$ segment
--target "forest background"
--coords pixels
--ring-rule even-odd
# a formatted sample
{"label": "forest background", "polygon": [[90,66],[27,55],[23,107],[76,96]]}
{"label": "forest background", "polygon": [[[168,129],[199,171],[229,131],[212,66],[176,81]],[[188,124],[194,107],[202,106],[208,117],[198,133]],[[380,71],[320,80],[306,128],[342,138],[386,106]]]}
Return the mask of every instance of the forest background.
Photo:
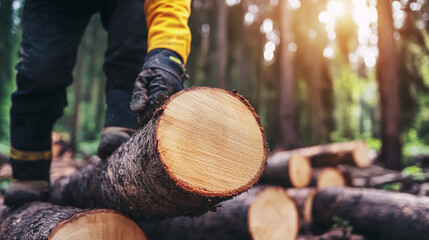
{"label": "forest background", "polygon": [[[189,22],[193,38],[191,52],[187,66],[190,78],[186,86],[210,86],[234,89],[248,99],[259,115],[267,134],[271,150],[290,148],[357,139],[364,139],[371,148],[381,151],[385,162],[400,160],[405,166],[414,164],[415,159],[429,156],[429,0],[423,0],[255,0],[192,0],[192,16]],[[55,124],[55,130],[68,140],[78,159],[95,153],[103,124],[105,105],[104,98],[105,78],[102,68],[106,46],[106,33],[101,26],[100,16],[95,14],[86,30],[80,46],[78,59],[74,71],[75,83],[68,88],[68,106],[63,117]],[[0,153],[9,154],[9,121],[10,95],[15,89],[15,65],[18,61],[18,52],[21,35],[22,0],[0,0]],[[390,168],[400,168],[394,162]],[[389,133],[388,126],[395,131]]]}

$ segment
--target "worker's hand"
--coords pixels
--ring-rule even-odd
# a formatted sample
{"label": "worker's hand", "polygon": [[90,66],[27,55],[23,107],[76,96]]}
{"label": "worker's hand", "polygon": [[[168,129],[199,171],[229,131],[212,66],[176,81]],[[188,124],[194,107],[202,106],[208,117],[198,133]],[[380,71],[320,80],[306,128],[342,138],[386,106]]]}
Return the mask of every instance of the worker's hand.
{"label": "worker's hand", "polygon": [[130,105],[131,109],[138,114],[138,121],[140,126],[142,126],[148,122],[152,117],[155,111],[173,94],[183,89],[183,83],[186,78],[186,71],[179,55],[170,50],[164,49],[154,49],[147,54],[143,67],[143,71],[139,75],[136,81]]}

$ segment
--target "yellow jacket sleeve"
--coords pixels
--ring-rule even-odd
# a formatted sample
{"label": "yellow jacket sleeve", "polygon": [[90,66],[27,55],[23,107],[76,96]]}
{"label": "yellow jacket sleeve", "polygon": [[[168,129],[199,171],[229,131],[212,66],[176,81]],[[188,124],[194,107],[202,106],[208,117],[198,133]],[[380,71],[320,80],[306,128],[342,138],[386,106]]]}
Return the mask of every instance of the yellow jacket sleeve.
{"label": "yellow jacket sleeve", "polygon": [[191,0],[146,0],[144,8],[148,29],[148,51],[158,48],[163,48],[175,51],[176,53],[180,55],[185,64],[190,51],[191,37],[191,33],[188,24],[188,20],[190,16]]}

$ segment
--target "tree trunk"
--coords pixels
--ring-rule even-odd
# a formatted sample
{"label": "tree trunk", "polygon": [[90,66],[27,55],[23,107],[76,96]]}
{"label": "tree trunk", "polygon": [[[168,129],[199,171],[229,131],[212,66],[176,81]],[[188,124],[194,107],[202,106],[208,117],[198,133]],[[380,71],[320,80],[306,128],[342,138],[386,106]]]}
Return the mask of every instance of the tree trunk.
{"label": "tree trunk", "polygon": [[234,199],[227,201],[215,212],[210,212],[196,218],[181,217],[153,222],[142,222],[140,225],[147,235],[149,239],[166,239],[196,240],[241,239],[281,239],[285,240],[290,239],[295,239],[298,232],[298,214],[295,206],[293,202],[288,196],[285,190],[279,187],[259,187],[251,189],[248,193],[244,193]]}
{"label": "tree trunk", "polygon": [[324,168],[319,168],[313,169],[313,172],[311,180],[310,185],[313,186],[317,187],[319,189],[324,187],[341,186],[346,186],[346,179],[343,175],[342,172],[335,168],[331,167],[326,167]]}
{"label": "tree trunk", "polygon": [[77,62],[75,71],[74,90],[74,101],[73,112],[71,122],[71,134],[70,143],[73,155],[74,153],[75,155],[77,148],[77,141],[79,126],[79,111],[81,99],[81,94],[83,78],[83,73],[84,59],[80,53],[79,57]]}
{"label": "tree trunk", "polygon": [[9,94],[10,87],[12,80],[12,54],[13,50],[12,39],[12,30],[11,32],[12,24],[12,0],[4,0],[0,2],[0,32],[1,30],[0,39],[0,105],[0,126],[2,126],[0,129],[0,140],[7,140],[9,128],[5,127],[8,125],[7,114],[5,114],[9,112],[9,104],[6,104],[10,98],[10,92]]}
{"label": "tree trunk", "polygon": [[395,44],[393,36],[394,31],[391,4],[391,0],[377,0],[378,26],[378,40],[379,54],[377,66],[377,77],[379,85],[379,89],[381,117],[381,138],[382,142],[381,157],[387,168],[397,170],[402,169],[401,158],[400,127],[400,107],[399,82],[396,67],[396,53]]}
{"label": "tree trunk", "polygon": [[217,75],[218,87],[225,89],[227,88],[226,73],[227,55],[228,51],[227,38],[227,13],[228,9],[224,0],[218,0],[217,3],[218,8],[217,27]]}
{"label": "tree trunk", "polygon": [[313,225],[322,230],[326,230],[330,228],[334,222],[333,217],[335,216],[343,221],[349,221],[349,225],[352,226],[354,231],[361,233],[373,239],[387,239],[391,240],[400,239],[429,239],[429,198],[425,197],[417,197],[412,195],[372,189],[356,189],[335,187],[337,188],[324,188],[318,191],[313,200]]}
{"label": "tree trunk", "polygon": [[271,155],[268,159],[261,180],[260,178],[260,183],[266,184],[270,184],[279,185],[285,187],[304,187],[309,185],[311,178],[311,173],[312,171],[309,159],[305,157],[298,155],[291,155],[286,152],[281,152]]}
{"label": "tree trunk", "polygon": [[135,222],[128,218],[114,211],[105,209],[89,210],[85,210],[69,207],[58,206],[48,203],[35,202],[25,205],[17,209],[13,209],[2,206],[0,208],[0,220],[1,224],[0,239],[17,240],[43,240],[47,239],[52,240],[91,239],[104,239],[108,240],[125,239],[146,239],[145,235]]}
{"label": "tree trunk", "polygon": [[238,95],[224,90],[204,87],[188,89],[176,94],[157,112],[152,120],[135,134],[125,143],[106,161],[86,167],[72,176],[60,179],[53,185],[52,202],[84,208],[96,207],[113,209],[137,218],[148,217],[171,217],[187,215],[198,215],[215,208],[217,204],[249,189],[259,179],[266,161],[268,149],[263,130],[258,117],[246,100]]}
{"label": "tree trunk", "polygon": [[365,167],[371,165],[371,159],[369,156],[369,150],[364,141],[350,141],[352,142],[335,143],[320,145],[292,150],[287,152],[291,154],[295,154],[305,156],[309,158],[311,162],[312,167],[336,166],[340,164],[354,165],[360,167]]}
{"label": "tree trunk", "polygon": [[281,8],[281,30],[280,75],[280,111],[279,109],[280,117],[280,129],[281,147],[284,149],[291,149],[297,146],[296,140],[294,121],[295,116],[294,103],[294,93],[295,89],[292,53],[288,49],[288,45],[290,41],[291,34],[290,17],[291,12],[286,1],[282,1],[280,4]]}

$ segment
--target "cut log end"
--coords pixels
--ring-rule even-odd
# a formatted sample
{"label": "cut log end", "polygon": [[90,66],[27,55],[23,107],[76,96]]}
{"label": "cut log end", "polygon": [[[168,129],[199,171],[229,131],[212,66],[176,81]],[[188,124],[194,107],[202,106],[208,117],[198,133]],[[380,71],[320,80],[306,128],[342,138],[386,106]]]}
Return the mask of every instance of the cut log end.
{"label": "cut log end", "polygon": [[110,210],[99,209],[80,213],[72,218],[65,221],[60,224],[53,229],[48,239],[51,240],[78,239],[103,239],[107,240],[126,239],[139,239],[146,240],[146,237],[142,230],[130,219],[122,215]]}
{"label": "cut log end", "polygon": [[332,186],[345,186],[346,182],[344,177],[340,171],[335,168],[329,167],[325,168],[323,168],[317,179],[317,188],[329,187]]}
{"label": "cut log end", "polygon": [[298,155],[293,155],[290,159],[289,166],[288,171],[289,169],[289,175],[292,186],[297,187],[304,187],[309,185],[310,184],[312,171],[310,160],[306,157]]}
{"label": "cut log end", "polygon": [[296,239],[299,228],[299,219],[296,207],[293,201],[282,188],[276,187],[270,187],[258,193],[248,212],[248,227],[253,239]]}
{"label": "cut log end", "polygon": [[248,103],[240,96],[220,89],[204,88],[193,88],[192,91],[184,91],[175,95],[165,104],[163,112],[158,121],[156,137],[158,144],[158,151],[164,167],[172,179],[185,190],[207,196],[233,196],[250,188],[257,180],[261,174],[266,161],[268,150],[264,133],[258,117]]}
{"label": "cut log end", "polygon": [[356,166],[361,167],[366,167],[370,165],[372,161],[370,157],[370,151],[367,145],[362,141],[357,141],[357,143],[356,147],[353,152],[353,158],[356,165]]}

